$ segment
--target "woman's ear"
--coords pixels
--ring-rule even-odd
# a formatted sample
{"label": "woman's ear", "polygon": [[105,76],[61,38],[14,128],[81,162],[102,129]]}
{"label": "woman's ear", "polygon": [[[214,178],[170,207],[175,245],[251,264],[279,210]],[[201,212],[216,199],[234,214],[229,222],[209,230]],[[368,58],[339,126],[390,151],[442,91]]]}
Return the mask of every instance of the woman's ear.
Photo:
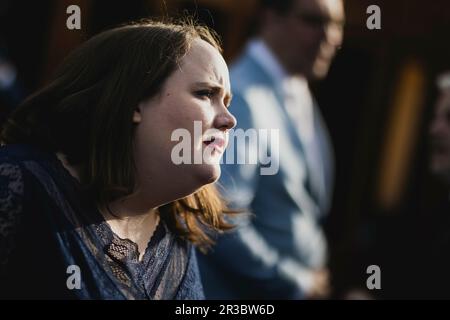
{"label": "woman's ear", "polygon": [[142,120],[142,111],[141,113],[142,108],[142,104],[139,104],[138,107],[136,107],[133,113],[133,115],[132,122],[136,124],[141,122]]}

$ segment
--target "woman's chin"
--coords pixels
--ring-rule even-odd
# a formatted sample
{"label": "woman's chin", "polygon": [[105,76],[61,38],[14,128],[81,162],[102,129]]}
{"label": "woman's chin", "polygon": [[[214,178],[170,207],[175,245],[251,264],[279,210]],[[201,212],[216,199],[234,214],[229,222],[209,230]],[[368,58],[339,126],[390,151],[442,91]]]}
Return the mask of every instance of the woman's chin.
{"label": "woman's chin", "polygon": [[203,186],[212,183],[216,182],[219,178],[221,173],[220,165],[218,164],[203,164],[198,168],[198,172],[197,174],[199,183]]}
{"label": "woman's chin", "polygon": [[166,203],[177,200],[177,199],[181,199],[196,192],[204,186],[215,182],[219,179],[221,172],[220,165],[212,165],[203,164],[199,165],[189,165],[184,167],[182,172],[181,170],[173,180],[177,182],[172,185],[174,188],[170,190],[175,197],[170,199],[166,199]]}

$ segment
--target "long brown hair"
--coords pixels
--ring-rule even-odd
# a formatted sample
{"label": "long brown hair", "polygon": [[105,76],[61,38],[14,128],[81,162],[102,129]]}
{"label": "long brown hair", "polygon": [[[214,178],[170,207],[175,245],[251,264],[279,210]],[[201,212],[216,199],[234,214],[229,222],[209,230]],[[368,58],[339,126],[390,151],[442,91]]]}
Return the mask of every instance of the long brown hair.
{"label": "long brown hair", "polygon": [[[206,27],[197,25],[190,20],[175,23],[146,20],[132,23],[100,33],[81,45],[66,58],[53,81],[29,98],[13,112],[5,124],[0,137],[3,144],[26,143],[35,145],[50,152],[60,151],[65,154],[69,163],[80,167],[80,180],[101,207],[118,198],[132,195],[135,185],[135,170],[133,152],[134,127],[131,120],[133,112],[138,104],[158,93],[166,80],[189,49],[193,39],[200,38],[209,43],[222,52],[217,35]],[[167,213],[161,217],[182,237],[205,249],[213,243],[209,231],[224,231],[232,226],[225,221],[223,213],[229,213],[213,185],[208,185],[193,194],[163,206],[160,210]]]}

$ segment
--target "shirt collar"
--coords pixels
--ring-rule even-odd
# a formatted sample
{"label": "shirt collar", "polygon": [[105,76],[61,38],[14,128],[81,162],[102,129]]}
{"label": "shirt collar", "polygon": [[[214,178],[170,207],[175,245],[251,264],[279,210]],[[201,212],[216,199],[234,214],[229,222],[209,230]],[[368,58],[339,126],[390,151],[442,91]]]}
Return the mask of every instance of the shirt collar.
{"label": "shirt collar", "polygon": [[278,59],[273,52],[265,42],[262,38],[257,38],[250,41],[247,48],[249,54],[264,70],[272,79],[275,83],[279,84],[286,89],[290,87],[302,87],[307,90],[308,85],[306,79],[299,75],[289,75]]}
{"label": "shirt collar", "polygon": [[269,74],[276,83],[285,79],[288,75],[284,68],[267,45],[262,39],[258,38],[250,41],[248,47],[248,51],[251,57],[257,61],[264,70],[265,72]]}

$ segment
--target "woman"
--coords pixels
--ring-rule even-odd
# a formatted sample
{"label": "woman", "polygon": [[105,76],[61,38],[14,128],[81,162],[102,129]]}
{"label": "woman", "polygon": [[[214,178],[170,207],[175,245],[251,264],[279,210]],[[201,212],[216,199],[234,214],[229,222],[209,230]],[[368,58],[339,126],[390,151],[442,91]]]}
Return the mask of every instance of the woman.
{"label": "woman", "polygon": [[[86,42],[66,59],[56,77],[50,84],[25,101],[8,120],[1,133],[0,165],[0,290],[3,297],[107,299],[200,299],[203,294],[193,245],[205,250],[211,243],[210,233],[230,228],[222,215],[224,208],[213,186],[220,174],[219,159],[227,142],[229,129],[237,122],[227,109],[231,99],[228,72],[215,37],[208,29],[188,23],[176,24],[148,21],[131,24],[104,32]],[[208,154],[209,159],[199,164],[175,164],[171,157],[178,141],[172,141],[173,132],[180,129],[191,134],[191,154]],[[202,135],[194,136],[194,121],[202,121]]]}

